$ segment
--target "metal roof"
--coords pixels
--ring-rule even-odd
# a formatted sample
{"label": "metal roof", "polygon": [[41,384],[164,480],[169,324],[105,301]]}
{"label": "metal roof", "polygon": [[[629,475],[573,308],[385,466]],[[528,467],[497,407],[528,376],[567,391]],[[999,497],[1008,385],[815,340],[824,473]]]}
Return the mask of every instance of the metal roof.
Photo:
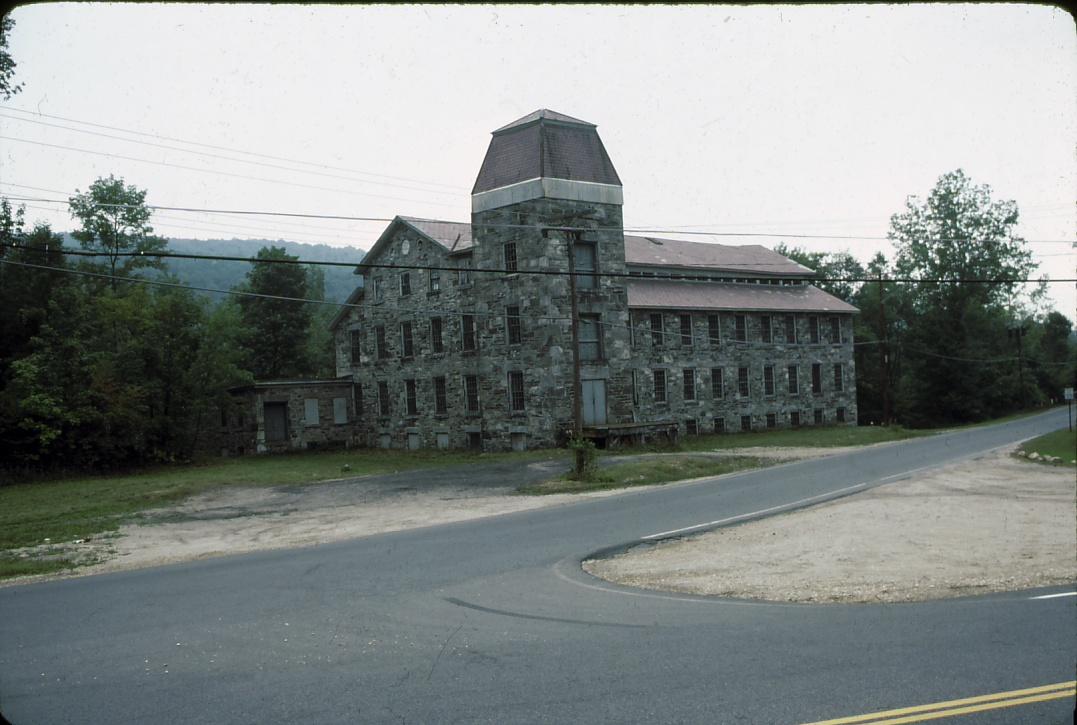
{"label": "metal roof", "polygon": [[801,276],[814,274],[814,271],[760,245],[727,245],[624,235],[626,264],[659,267],[685,267],[719,269],[736,272]]}
{"label": "metal roof", "polygon": [[449,251],[459,251],[473,246],[472,227],[470,223],[453,222],[400,216],[399,218],[427,237],[443,246]]}
{"label": "metal roof", "polygon": [[629,308],[676,309],[696,309],[787,312],[859,313],[857,308],[811,285],[772,285],[629,279],[626,284]]}
{"label": "metal roof", "polygon": [[595,124],[584,121],[547,109],[540,109],[528,114],[521,118],[494,131],[494,134],[500,133],[516,127],[523,126],[542,119],[582,125],[591,127],[595,127]]}
{"label": "metal roof", "polygon": [[494,132],[472,192],[476,194],[537,178],[554,178],[620,186],[621,182],[605,149],[594,125],[543,109]]}

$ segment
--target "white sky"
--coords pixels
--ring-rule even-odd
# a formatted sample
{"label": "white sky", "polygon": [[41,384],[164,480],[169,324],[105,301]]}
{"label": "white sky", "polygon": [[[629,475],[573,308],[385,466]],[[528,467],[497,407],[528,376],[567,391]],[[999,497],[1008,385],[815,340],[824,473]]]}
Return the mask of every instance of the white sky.
{"label": "white sky", "polygon": [[[958,167],[1020,206],[1020,233],[1029,240],[1074,240],[1076,228],[1077,45],[1073,18],[1058,8],[1031,5],[833,6],[315,6],[42,4],[16,8],[10,46],[24,90],[0,107],[0,194],[64,198],[110,172],[148,191],[149,204],[388,217],[398,214],[467,221],[469,194],[493,130],[542,106],[595,123],[625,187],[625,225],[664,229],[886,236],[890,215],[901,210],[908,194],[926,196],[939,176]],[[167,212],[154,217],[158,233],[179,237],[270,237],[369,248],[385,224]],[[21,113],[13,108],[222,147],[200,151],[288,167],[272,168],[40,125],[26,119],[187,149],[186,144]],[[1043,273],[1073,278],[1077,257],[1070,244],[1032,244]],[[849,250],[864,261],[890,243],[870,240],[784,240],[819,251]],[[73,226],[63,206],[29,202],[28,216],[67,231]],[[248,151],[350,169],[302,168],[344,178],[306,174],[287,162],[236,154]],[[1077,301],[1074,284],[1053,284],[1055,307],[1072,318]],[[714,242],[775,244],[783,238],[715,238]],[[89,150],[112,157],[26,143],[13,138]]]}

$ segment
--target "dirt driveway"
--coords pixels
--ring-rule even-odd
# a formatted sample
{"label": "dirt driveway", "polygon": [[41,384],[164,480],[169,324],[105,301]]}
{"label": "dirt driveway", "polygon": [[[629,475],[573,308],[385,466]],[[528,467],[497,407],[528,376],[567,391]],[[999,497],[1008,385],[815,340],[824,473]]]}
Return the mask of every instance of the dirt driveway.
{"label": "dirt driveway", "polygon": [[619,583],[653,589],[775,601],[808,602],[889,602],[922,600],[1071,583],[1077,580],[1077,507],[1073,467],[1051,467],[1013,458],[1010,448],[930,471],[912,480],[899,481],[812,508],[631,551],[616,558],[586,562],[584,568],[592,574]]}

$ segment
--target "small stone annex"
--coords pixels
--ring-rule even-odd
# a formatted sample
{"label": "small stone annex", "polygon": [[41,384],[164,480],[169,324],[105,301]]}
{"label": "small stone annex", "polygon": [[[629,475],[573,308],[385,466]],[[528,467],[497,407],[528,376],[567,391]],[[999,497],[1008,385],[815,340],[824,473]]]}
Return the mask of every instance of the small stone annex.
{"label": "small stone annex", "polygon": [[[593,437],[649,426],[674,426],[684,434],[856,422],[852,319],[857,309],[805,282],[814,272],[760,245],[731,246],[626,235],[623,230],[621,182],[593,124],[543,108],[495,131],[473,188],[471,222],[452,222],[396,216],[355,270],[363,280],[332,322],[338,377],[353,382],[355,443],[390,448],[444,448],[521,449],[561,443],[573,420],[573,356],[579,356],[584,426]],[[569,251],[574,263],[579,321],[578,350],[572,345]]]}

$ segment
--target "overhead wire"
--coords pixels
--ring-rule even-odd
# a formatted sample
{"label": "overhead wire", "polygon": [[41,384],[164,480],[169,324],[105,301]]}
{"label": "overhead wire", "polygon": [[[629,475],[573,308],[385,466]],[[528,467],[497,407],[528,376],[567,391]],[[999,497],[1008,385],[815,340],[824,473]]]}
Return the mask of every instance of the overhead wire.
{"label": "overhead wire", "polygon": [[0,135],[0,140],[12,141],[118,159],[168,167],[184,170],[282,185],[365,197],[426,204],[453,208],[454,204],[429,200],[420,200],[315,185],[269,178],[173,163],[81,148],[59,144],[55,144],[9,136]]}
{"label": "overhead wire", "polygon": [[[128,277],[70,268],[15,261],[0,257],[0,265],[10,265],[100,279],[168,288],[191,290],[215,294],[289,302],[305,303],[342,308],[363,308],[362,304],[277,295],[239,290],[226,290],[134,277]],[[381,308],[403,313],[422,314],[432,313],[448,317],[469,315],[480,318],[497,318],[508,317],[503,313],[462,310],[458,307],[450,309],[443,308],[403,307],[386,305]],[[948,356],[920,349],[912,351],[935,357],[959,361],[991,364],[1017,361],[1019,358],[969,358]],[[600,325],[608,329],[625,329],[634,337],[637,333],[643,337],[655,333],[648,325],[637,326],[601,321]],[[522,319],[544,322],[571,322],[572,317],[541,315],[516,315]],[[739,349],[746,347],[768,347],[774,344],[761,341],[727,341],[725,345],[734,345]],[[675,339],[681,336],[679,332],[662,330],[659,334],[666,338]],[[891,340],[884,342],[892,348],[904,349],[908,347],[902,342]],[[883,344],[883,340],[852,342],[853,347],[860,345]],[[1048,366],[1069,364],[1068,362],[1058,363],[1041,363],[1027,359],[1030,363]]]}
{"label": "overhead wire", "polygon": [[[534,230],[538,228],[562,232],[598,232],[671,233],[718,237],[759,237],[829,239],[848,239],[892,241],[889,237],[817,235],[777,233],[727,232],[686,232],[674,229],[642,229],[629,227],[611,226],[579,227],[566,225],[544,224],[470,223],[471,227],[486,229],[509,228]],[[380,217],[251,210],[217,209],[194,207],[185,207],[145,204],[145,208],[159,210],[241,215],[255,215],[379,222],[393,222],[397,217]],[[1001,240],[965,238],[923,238],[924,242],[969,243],[975,244],[998,243]],[[68,204],[69,200],[32,197],[8,196],[9,199],[62,204]],[[1073,240],[1032,240],[1016,238],[1012,240],[1032,244],[1074,244]],[[129,208],[133,205],[121,204],[99,203],[102,208]],[[427,222],[458,224],[469,223],[435,219],[418,219]],[[412,217],[399,217],[407,219]]]}
{"label": "overhead wire", "polygon": [[389,175],[330,165],[303,160],[238,149],[231,147],[202,143],[148,132],[140,131],[45,113],[38,111],[30,111],[12,106],[0,104],[0,108],[9,111],[58,120],[136,135],[149,137],[196,146],[274,160],[323,168],[379,178],[407,181],[433,186],[438,186],[460,191],[466,191],[463,187],[408,177]]}
{"label": "overhead wire", "polygon": [[383,181],[302,169],[260,161],[236,158],[208,152],[128,138],[100,132],[74,128],[25,118],[21,118],[0,113],[0,117],[23,122],[116,140],[202,156],[227,161],[331,178],[366,184],[376,184],[380,186],[451,196],[466,196],[467,193],[443,191],[399,184]]}
{"label": "overhead wire", "polygon": [[[150,257],[257,263],[352,267],[360,266],[372,269],[461,272],[507,275],[558,276],[569,276],[569,272],[565,270],[542,270],[468,267],[437,265],[367,263],[363,261],[341,261],[276,258],[261,259],[257,258],[225,255],[208,255],[159,251],[108,252],[104,251],[60,249],[54,251],[69,256]],[[975,278],[929,278],[884,276],[881,281],[891,283],[939,284],[999,284],[1076,282],[1077,277],[1042,280],[1038,278],[1019,277]],[[575,271],[573,276],[597,278],[616,278],[649,281],[694,281],[685,279],[688,275],[671,273],[667,275],[651,274],[643,275],[631,272],[601,272]],[[780,278],[784,280],[807,282],[879,282],[880,276],[858,276],[830,277],[810,275],[789,275]],[[0,243],[0,248],[20,248],[25,245]],[[695,280],[696,281],[731,282],[723,279]],[[752,271],[747,269],[739,274]]]}

